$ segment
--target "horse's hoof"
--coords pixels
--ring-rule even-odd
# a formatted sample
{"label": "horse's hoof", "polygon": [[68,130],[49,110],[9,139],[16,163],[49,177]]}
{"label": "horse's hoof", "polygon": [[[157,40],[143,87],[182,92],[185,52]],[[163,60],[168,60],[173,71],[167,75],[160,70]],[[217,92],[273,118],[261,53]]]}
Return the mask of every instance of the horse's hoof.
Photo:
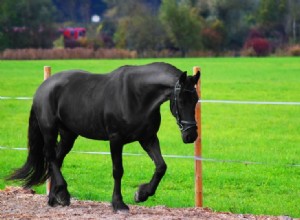
{"label": "horse's hoof", "polygon": [[70,204],[70,199],[66,199],[62,200],[61,198],[54,196],[51,197],[53,198],[49,198],[48,203],[49,206],[54,207],[59,206],[57,205],[65,206],[69,206]]}
{"label": "horse's hoof", "polygon": [[129,214],[129,209],[122,209],[120,210],[114,211],[114,213],[118,214],[125,215]]}
{"label": "horse's hoof", "polygon": [[148,184],[142,184],[136,192],[134,196],[134,198],[135,202],[140,203],[138,202],[143,202],[147,200],[149,196],[149,193],[147,191]]}
{"label": "horse's hoof", "polygon": [[134,197],[135,202],[137,203],[141,202],[139,198],[139,195],[138,191],[136,191]]}
{"label": "horse's hoof", "polygon": [[140,192],[141,191],[137,191],[135,194],[134,199],[136,203],[138,203],[143,202],[147,200],[149,196],[145,194]]}
{"label": "horse's hoof", "polygon": [[56,200],[59,205],[64,206],[69,206],[70,204],[70,195],[68,191],[62,191],[60,192],[55,195],[54,195]]}
{"label": "horse's hoof", "polygon": [[56,197],[51,197],[50,199],[49,197],[48,204],[49,206],[54,207],[58,206],[59,204],[55,198]]}
{"label": "horse's hoof", "polygon": [[128,213],[129,211],[129,207],[123,202],[112,202],[112,207],[114,212],[117,213]]}
{"label": "horse's hoof", "polygon": [[54,191],[56,192],[50,192],[49,197],[48,204],[53,207],[60,205],[63,206],[69,206],[70,204],[70,195],[67,189],[65,188],[57,188],[59,189]]}
{"label": "horse's hoof", "polygon": [[137,203],[143,202],[147,200],[148,196],[144,194],[141,195],[140,191],[136,191],[134,197],[134,201]]}
{"label": "horse's hoof", "polygon": [[56,199],[59,205],[64,206],[69,206],[70,204],[70,199],[66,199],[62,200],[58,197],[56,197]]}

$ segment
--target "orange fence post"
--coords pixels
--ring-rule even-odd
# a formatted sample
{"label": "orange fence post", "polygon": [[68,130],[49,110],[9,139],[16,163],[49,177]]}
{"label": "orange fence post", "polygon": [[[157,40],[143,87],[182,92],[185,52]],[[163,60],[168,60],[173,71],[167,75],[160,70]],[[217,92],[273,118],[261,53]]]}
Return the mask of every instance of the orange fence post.
{"label": "orange fence post", "polygon": [[[198,136],[194,144],[195,150],[195,201],[195,206],[198,207],[203,207],[203,196],[202,175],[202,163],[201,159],[202,153],[202,138],[201,117],[201,104],[199,101],[196,105],[195,113],[195,117],[197,124],[197,128]],[[196,84],[196,89],[200,100],[201,98],[201,76],[200,78],[197,85]],[[193,68],[193,74],[196,74],[200,70],[201,72],[200,67],[196,66],[194,67]]]}
{"label": "orange fence post", "polygon": [[[44,81],[48,79],[51,75],[51,67],[49,66],[44,66]],[[46,184],[46,192],[47,196],[49,196],[51,184],[51,179],[49,179],[51,178],[47,179]]]}
{"label": "orange fence post", "polygon": [[49,66],[44,66],[44,80],[48,79],[51,75],[51,67]]}

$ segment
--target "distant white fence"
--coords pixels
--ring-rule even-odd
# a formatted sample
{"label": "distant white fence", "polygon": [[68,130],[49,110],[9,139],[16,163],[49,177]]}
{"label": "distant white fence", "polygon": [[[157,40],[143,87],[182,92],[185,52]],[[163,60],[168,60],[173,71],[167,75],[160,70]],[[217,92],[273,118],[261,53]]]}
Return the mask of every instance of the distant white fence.
{"label": "distant white fence", "polygon": [[[261,105],[300,105],[300,102],[292,102],[274,101],[249,101],[231,100],[199,100],[200,103],[204,103],[223,104],[242,104]],[[0,96],[0,100],[31,100],[34,98],[30,97],[26,97],[20,96],[22,97],[16,97]]]}
{"label": "distant white fence", "polygon": [[[189,159],[203,161],[207,162],[226,163],[236,163],[248,165],[261,165],[274,166],[295,167],[300,167],[300,164],[280,164],[276,163],[260,162],[250,161],[232,160],[216,159],[212,158],[208,158],[198,157],[186,155],[174,155],[164,154],[162,155],[164,158],[183,159]],[[102,152],[98,151],[94,152],[90,151],[73,151],[72,149],[71,153],[79,154],[100,155],[110,155],[110,152]],[[28,149],[24,147],[12,147],[0,146],[0,150],[8,150],[25,151]],[[124,157],[125,156],[134,156],[139,157],[144,156],[148,157],[148,155],[147,154],[137,153],[129,153],[123,152]]]}

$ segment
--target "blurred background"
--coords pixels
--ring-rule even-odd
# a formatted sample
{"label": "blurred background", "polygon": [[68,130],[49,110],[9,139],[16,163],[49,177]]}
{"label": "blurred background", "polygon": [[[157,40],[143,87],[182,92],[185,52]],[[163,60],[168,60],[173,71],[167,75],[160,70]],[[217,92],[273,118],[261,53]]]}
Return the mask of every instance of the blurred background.
{"label": "blurred background", "polygon": [[280,55],[300,55],[300,0],[125,0],[63,0],[0,0],[0,56],[4,59],[9,59],[16,53],[30,48],[32,53],[51,53],[50,49],[80,48],[81,58],[101,57],[100,49],[105,49],[105,53],[118,53],[122,52],[125,57],[174,57],[197,56],[257,56]]}

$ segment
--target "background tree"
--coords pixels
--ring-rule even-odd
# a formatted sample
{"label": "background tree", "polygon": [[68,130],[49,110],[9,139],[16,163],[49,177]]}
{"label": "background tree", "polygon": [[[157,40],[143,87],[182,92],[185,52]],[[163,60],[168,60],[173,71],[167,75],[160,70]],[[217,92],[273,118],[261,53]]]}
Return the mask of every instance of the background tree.
{"label": "background tree", "polygon": [[257,9],[260,0],[242,0],[244,1],[236,0],[198,0],[197,5],[202,10],[200,10],[204,16],[205,20],[208,25],[212,25],[219,21],[223,26],[225,33],[226,38],[223,47],[230,49],[237,49],[241,48],[246,38],[250,28],[255,24],[254,14]]}
{"label": "background tree", "polygon": [[130,17],[128,31],[126,35],[127,48],[131,49],[135,49],[141,55],[148,51],[155,51],[162,49],[164,40],[165,33],[163,28],[157,16],[155,16],[149,13],[144,13],[137,16]]}
{"label": "background tree", "polygon": [[127,47],[127,43],[126,39],[127,29],[129,26],[129,19],[132,12],[134,14],[141,3],[141,1],[139,0],[138,1],[132,0],[125,1],[121,0],[104,0],[104,1],[107,5],[107,9],[104,14],[102,34],[109,36],[118,48],[125,48]]}
{"label": "background tree", "polygon": [[227,35],[223,22],[220,20],[217,19],[212,22],[206,22],[206,27],[203,28],[201,32],[201,36],[202,42],[204,49],[206,49],[214,51],[217,53],[221,52],[225,45],[226,41],[226,35]]}
{"label": "background tree", "polygon": [[0,37],[1,45],[2,49],[7,48],[26,48],[30,47],[34,48],[45,47],[52,47],[52,42],[54,37],[55,31],[53,28],[54,14],[56,10],[53,5],[51,0],[1,0],[0,9]]}
{"label": "background tree", "polygon": [[187,1],[181,0],[183,1],[171,0],[163,0],[161,5],[160,12],[160,18],[166,30],[168,36],[175,46],[179,48],[183,56],[185,56],[187,51],[194,49],[200,48],[200,41],[201,43],[200,34],[202,24],[201,22],[201,18],[197,9],[191,5],[191,1]]}
{"label": "background tree", "polygon": [[269,39],[273,51],[278,47],[279,47],[286,43],[288,39],[287,38],[286,29],[285,27],[287,23],[288,0],[260,0],[259,7],[257,13],[257,24],[260,31],[264,36],[264,37]]}
{"label": "background tree", "polygon": [[[157,50],[161,48],[164,34],[162,26],[159,20],[158,20],[155,8],[149,10],[149,6],[147,5],[145,1],[139,0],[140,1],[133,0],[125,1],[116,0],[112,1],[108,1],[108,5],[109,9],[106,13],[106,17],[107,21],[110,21],[110,25],[114,23],[116,27],[108,27],[115,30],[113,37],[115,43],[117,47],[135,50],[141,55],[146,51],[153,50]],[[109,23],[106,22],[106,29]]]}
{"label": "background tree", "polygon": [[[51,47],[53,38],[58,32],[59,27],[74,26],[86,27],[87,31],[88,42],[87,46],[111,48],[115,46],[126,49],[137,50],[141,55],[150,50],[173,49],[180,50],[183,56],[191,49],[205,49],[212,50],[218,53],[225,50],[240,50],[251,37],[253,32],[260,32],[260,37],[268,41],[272,50],[280,46],[284,46],[289,42],[295,43],[300,41],[300,0],[175,0],[88,0],[84,1],[76,0],[0,0],[0,50],[7,48],[25,48],[29,47],[38,48]],[[94,13],[101,16],[101,23],[91,23],[91,17]]]}
{"label": "background tree", "polygon": [[289,35],[289,36],[292,41],[292,43],[295,43],[300,42],[300,0],[288,0],[288,4],[287,15],[288,15],[287,20],[287,25],[285,26],[286,30],[286,31]]}
{"label": "background tree", "polygon": [[79,0],[52,0],[52,1],[56,7],[58,12],[56,15],[57,19],[57,21],[62,23],[67,22],[85,24],[85,25],[91,21],[91,16],[95,14],[98,15],[102,15],[102,14],[106,9],[106,3],[105,3],[101,0],[83,0],[85,1]]}
{"label": "background tree", "polygon": [[260,0],[260,2],[257,17],[258,22],[262,24],[263,25],[271,25],[282,24],[284,21],[285,16],[286,18],[287,6],[287,0]]}

